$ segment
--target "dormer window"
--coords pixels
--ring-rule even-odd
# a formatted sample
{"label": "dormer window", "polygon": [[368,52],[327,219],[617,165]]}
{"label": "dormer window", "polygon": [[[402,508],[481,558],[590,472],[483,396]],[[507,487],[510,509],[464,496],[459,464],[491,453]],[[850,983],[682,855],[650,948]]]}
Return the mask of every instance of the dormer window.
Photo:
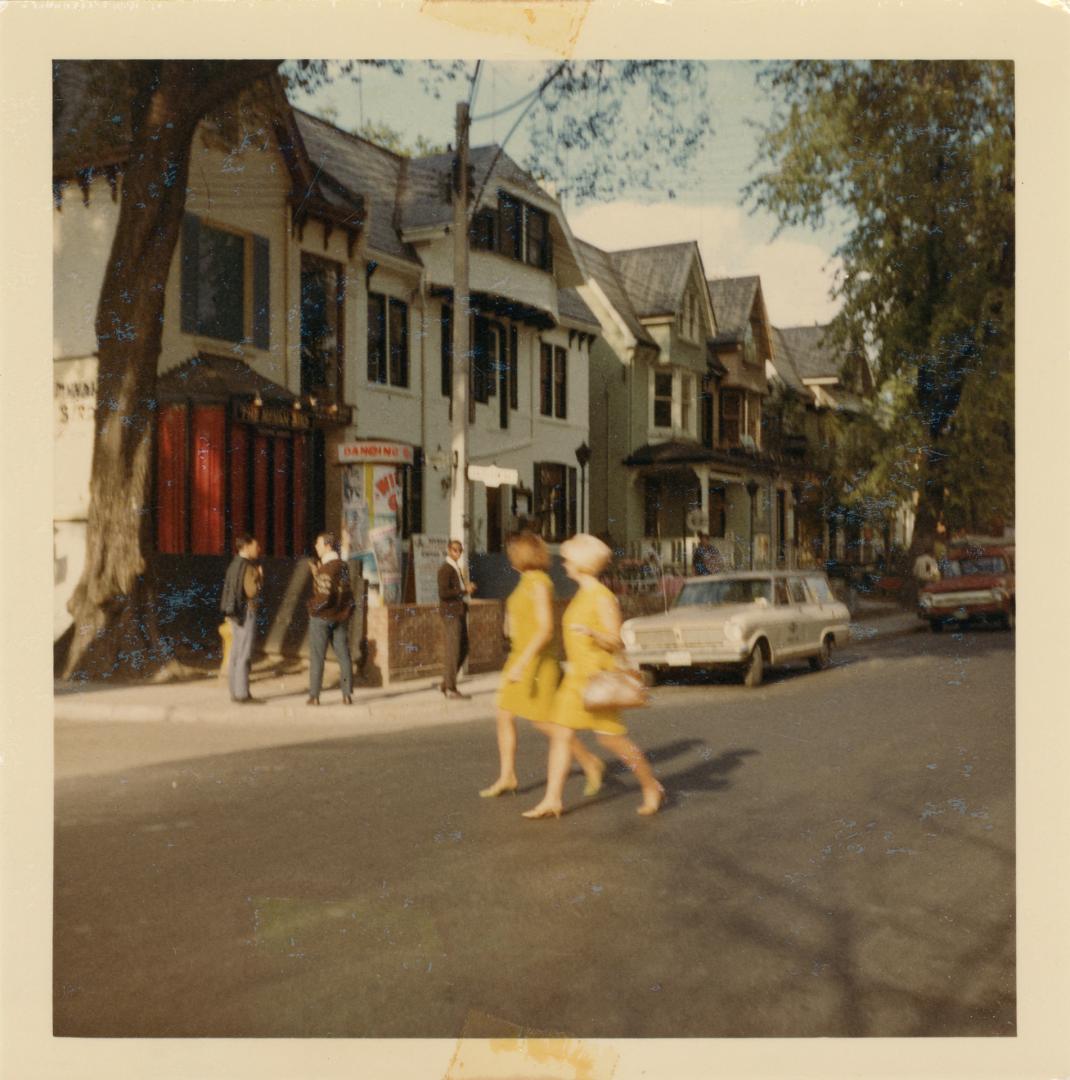
{"label": "dormer window", "polygon": [[472,231],[473,245],[481,250],[496,250],[502,255],[546,271],[552,270],[552,247],[549,225],[549,214],[500,190],[497,214],[490,210],[481,210],[475,217]]}

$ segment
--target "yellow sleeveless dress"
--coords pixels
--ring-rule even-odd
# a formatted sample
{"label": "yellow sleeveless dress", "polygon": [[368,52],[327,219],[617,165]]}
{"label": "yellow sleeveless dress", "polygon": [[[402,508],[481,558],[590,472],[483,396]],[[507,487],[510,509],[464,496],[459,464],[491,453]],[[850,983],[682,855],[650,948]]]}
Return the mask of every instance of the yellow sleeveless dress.
{"label": "yellow sleeveless dress", "polygon": [[536,595],[541,590],[546,590],[552,605],[553,585],[549,575],[542,571],[529,570],[522,573],[520,581],[506,602],[511,650],[504,667],[502,680],[496,701],[498,708],[533,721],[549,720],[549,710],[561,675],[552,640],[527,666],[519,682],[507,682],[504,675],[524,652],[536,631]]}
{"label": "yellow sleeveless dress", "polygon": [[549,718],[552,722],[569,728],[591,730],[607,734],[626,734],[628,728],[621,722],[619,712],[606,710],[592,712],[584,708],[582,700],[583,690],[589,678],[599,671],[613,669],[616,665],[614,655],[596,645],[588,635],[577,633],[570,628],[575,623],[606,632],[606,628],[598,612],[599,597],[606,596],[616,605],[617,599],[608,588],[599,583],[587,588],[581,588],[565,610],[562,619],[564,644],[567,662],[567,671],[554,697]]}

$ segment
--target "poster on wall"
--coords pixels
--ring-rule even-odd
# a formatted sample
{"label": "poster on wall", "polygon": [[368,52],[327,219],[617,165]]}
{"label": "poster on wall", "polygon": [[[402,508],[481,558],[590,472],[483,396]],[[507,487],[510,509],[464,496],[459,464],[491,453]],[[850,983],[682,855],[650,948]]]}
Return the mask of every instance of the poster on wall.
{"label": "poster on wall", "polygon": [[400,604],[402,600],[402,571],[396,524],[385,524],[372,528],[368,534],[371,543],[382,602],[387,605]]}
{"label": "poster on wall", "polygon": [[445,562],[447,555],[448,538],[417,534],[412,537],[413,553],[413,570],[415,589],[415,603],[420,604],[437,604],[439,600],[437,578],[438,569]]}

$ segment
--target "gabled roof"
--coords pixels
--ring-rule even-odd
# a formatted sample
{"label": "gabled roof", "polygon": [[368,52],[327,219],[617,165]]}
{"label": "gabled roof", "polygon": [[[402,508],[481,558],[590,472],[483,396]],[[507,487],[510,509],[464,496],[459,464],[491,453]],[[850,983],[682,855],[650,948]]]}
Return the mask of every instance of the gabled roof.
{"label": "gabled roof", "polygon": [[690,254],[697,248],[693,241],[633,249],[608,253],[612,264],[640,319],[666,315],[675,315],[679,312],[691,265]]}
{"label": "gabled roof", "polygon": [[642,324],[614,267],[610,255],[585,241],[577,240],[578,246],[589,273],[623,320],[631,333],[639,342],[657,348],[656,343],[650,334]]}
{"label": "gabled roof", "polygon": [[754,302],[758,291],[760,278],[756,276],[708,280],[707,285],[717,321],[718,333],[714,339],[717,344],[732,344],[740,341],[749,322]]}
{"label": "gabled roof", "polygon": [[805,385],[796,367],[791,347],[780,329],[773,327],[771,332],[773,340],[773,365],[782,382],[792,390],[808,399],[812,399],[812,393]]}
{"label": "gabled roof", "polygon": [[841,366],[840,358],[832,347],[826,336],[827,326],[814,325],[788,328],[781,328],[775,332],[788,348],[796,371],[802,380],[812,379],[835,378],[839,379]]}
{"label": "gabled roof", "polygon": [[350,135],[329,123],[295,108],[294,116],[310,162],[314,169],[332,179],[348,191],[365,196],[366,227],[369,246],[380,252],[413,262],[419,262],[411,247],[402,242],[397,231],[397,199],[404,182],[407,160],[358,136]]}
{"label": "gabled roof", "polygon": [[560,317],[575,323],[585,324],[599,331],[601,326],[597,318],[574,288],[565,288],[558,290],[558,308]]}
{"label": "gabled roof", "polygon": [[[453,210],[450,194],[450,180],[454,155],[450,152],[411,159],[408,163],[406,182],[399,200],[398,226],[402,231],[449,226],[452,222]],[[494,184],[503,183],[536,199],[547,200],[552,198],[537,183],[496,145],[472,148],[469,153],[474,185],[473,196],[483,188],[484,197],[495,194]],[[486,179],[493,163],[493,171],[490,181]]]}

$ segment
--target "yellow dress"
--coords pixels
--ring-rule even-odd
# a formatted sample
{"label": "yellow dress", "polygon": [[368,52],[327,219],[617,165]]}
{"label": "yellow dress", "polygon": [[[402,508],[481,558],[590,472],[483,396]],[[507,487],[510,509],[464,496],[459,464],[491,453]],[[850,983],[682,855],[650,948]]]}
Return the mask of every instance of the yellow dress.
{"label": "yellow dress", "polygon": [[568,668],[554,698],[549,719],[554,723],[574,729],[585,729],[607,734],[626,734],[628,728],[621,722],[619,712],[607,710],[592,712],[584,708],[582,700],[583,690],[589,678],[599,671],[613,669],[616,665],[614,655],[596,645],[588,635],[578,633],[571,629],[574,623],[604,632],[608,631],[601,618],[598,609],[600,598],[606,596],[616,605],[617,599],[608,588],[599,583],[587,588],[581,588],[565,610],[562,619],[564,644]]}
{"label": "yellow dress", "polygon": [[530,570],[523,572],[519,583],[506,602],[511,650],[506,661],[496,703],[499,708],[533,721],[546,721],[549,717],[549,710],[561,675],[552,640],[526,667],[520,680],[516,682],[507,682],[505,674],[527,648],[537,629],[536,616],[536,596],[540,590],[545,590],[552,605],[553,586],[549,575],[542,571]]}

